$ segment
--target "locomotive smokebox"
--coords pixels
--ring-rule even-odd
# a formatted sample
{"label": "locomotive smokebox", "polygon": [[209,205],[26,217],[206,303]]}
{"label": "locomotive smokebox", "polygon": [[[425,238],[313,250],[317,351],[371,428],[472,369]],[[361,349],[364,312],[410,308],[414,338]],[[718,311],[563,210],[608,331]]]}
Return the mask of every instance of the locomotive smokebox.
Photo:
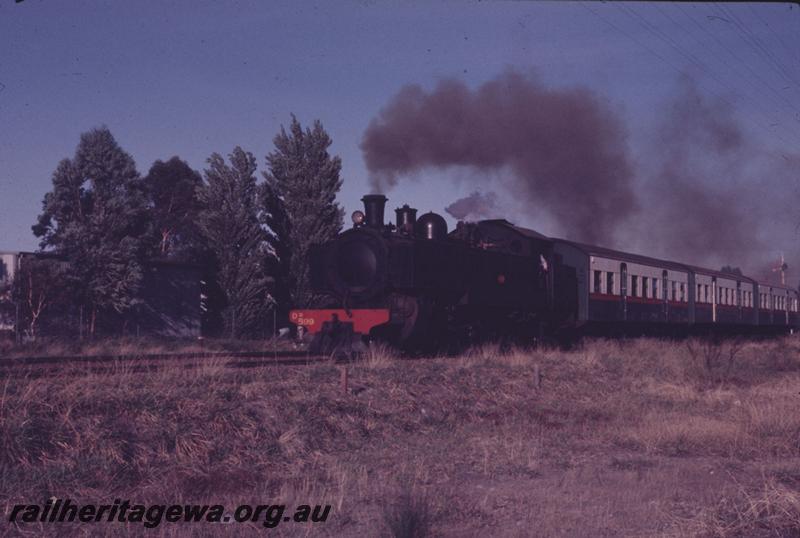
{"label": "locomotive smokebox", "polygon": [[429,212],[421,216],[417,221],[415,227],[416,237],[428,240],[444,240],[447,235],[447,225],[445,219],[441,216],[433,212]]}
{"label": "locomotive smokebox", "polygon": [[395,208],[396,216],[396,224],[398,231],[406,235],[411,235],[414,233],[414,229],[416,222],[416,217],[417,209],[411,207],[405,204],[400,208]]}
{"label": "locomotive smokebox", "polygon": [[364,204],[366,225],[373,228],[382,228],[384,225],[384,211],[387,198],[381,194],[369,194],[371,195],[366,195],[361,199]]}

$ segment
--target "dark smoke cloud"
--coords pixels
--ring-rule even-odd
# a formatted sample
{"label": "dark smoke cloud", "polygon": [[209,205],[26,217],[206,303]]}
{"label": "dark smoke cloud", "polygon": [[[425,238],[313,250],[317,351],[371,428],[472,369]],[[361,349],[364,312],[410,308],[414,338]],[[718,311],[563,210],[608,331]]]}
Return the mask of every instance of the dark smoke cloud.
{"label": "dark smoke cloud", "polygon": [[444,80],[430,93],[415,85],[405,86],[367,127],[361,146],[374,189],[383,190],[391,188],[402,178],[424,169],[465,166],[479,172],[497,172],[504,192],[540,211],[547,211],[558,221],[566,236],[590,242],[608,242],[619,224],[636,210],[631,168],[626,152],[626,134],[621,122],[595,94],[585,89],[548,89],[533,78],[511,70],[473,90],[456,80]]}
{"label": "dark smoke cloud", "polygon": [[[369,125],[361,145],[374,189],[385,190],[428,169],[455,169],[460,180],[497,193],[499,198],[519,201],[530,213],[548,212],[561,228],[553,235],[717,269],[724,265],[739,266],[747,275],[775,282],[780,274],[771,270],[784,250],[789,268],[786,284],[796,286],[800,257],[797,246],[800,154],[772,155],[757,143],[739,121],[735,111],[724,100],[703,95],[692,78],[681,78],[674,93],[659,111],[662,119],[654,125],[652,134],[643,129],[639,136],[652,135],[652,147],[637,154],[636,182],[622,122],[593,93],[585,89],[559,90],[545,88],[533,78],[509,71],[474,90],[455,80],[443,81],[430,93],[415,85],[404,87]],[[446,208],[456,218],[488,216],[496,198],[476,192]]]}
{"label": "dark smoke cloud", "polygon": [[483,194],[479,191],[474,191],[468,196],[460,199],[454,202],[445,208],[445,211],[457,220],[462,220],[469,219],[476,220],[494,217],[497,212],[497,197],[494,192],[490,192]]}
{"label": "dark smoke cloud", "polygon": [[[786,214],[786,220],[773,220],[771,215],[785,207],[792,175],[789,158],[776,165],[774,158],[769,159],[747,134],[730,105],[720,99],[703,96],[692,78],[682,78],[677,91],[667,105],[651,155],[643,159],[642,176],[650,176],[641,191],[640,197],[648,211],[639,217],[634,239],[641,249],[666,257],[718,269],[723,265],[739,266],[750,276],[774,280],[778,275],[768,269],[777,263],[777,252],[789,245],[796,246],[797,237],[793,232],[795,215]],[[793,255],[790,266],[796,263]]]}

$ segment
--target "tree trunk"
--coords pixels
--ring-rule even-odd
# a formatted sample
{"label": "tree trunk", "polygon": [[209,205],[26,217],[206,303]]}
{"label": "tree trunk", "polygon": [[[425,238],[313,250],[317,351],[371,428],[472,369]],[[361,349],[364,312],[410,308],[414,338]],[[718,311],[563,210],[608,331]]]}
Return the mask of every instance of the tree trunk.
{"label": "tree trunk", "polygon": [[161,242],[161,253],[162,255],[166,254],[169,236],[170,236],[170,230],[161,230],[162,239]]}
{"label": "tree trunk", "polygon": [[90,339],[94,340],[95,332],[95,327],[96,317],[97,311],[96,306],[92,306],[92,310],[90,320],[90,328],[89,326]]}

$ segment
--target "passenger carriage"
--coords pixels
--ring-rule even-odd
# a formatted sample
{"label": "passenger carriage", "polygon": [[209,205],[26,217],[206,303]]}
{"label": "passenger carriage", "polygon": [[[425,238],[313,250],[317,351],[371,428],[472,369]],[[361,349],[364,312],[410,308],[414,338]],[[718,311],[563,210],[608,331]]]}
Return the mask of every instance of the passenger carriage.
{"label": "passenger carriage", "polygon": [[656,332],[662,328],[689,329],[700,332],[730,328],[743,332],[754,331],[758,328],[768,331],[781,331],[798,327],[798,291],[788,287],[758,282],[748,277],[560,239],[554,239],[554,253],[564,265],[574,268],[578,282],[577,313],[577,326],[604,331],[613,326],[635,331]]}

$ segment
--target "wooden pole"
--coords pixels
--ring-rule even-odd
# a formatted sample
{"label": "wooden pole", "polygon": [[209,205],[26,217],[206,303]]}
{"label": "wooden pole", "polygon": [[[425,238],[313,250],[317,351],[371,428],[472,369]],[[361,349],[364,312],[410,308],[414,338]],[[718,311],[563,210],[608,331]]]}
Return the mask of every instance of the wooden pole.
{"label": "wooden pole", "polygon": [[342,366],[340,369],[341,374],[340,377],[340,382],[341,388],[344,393],[348,393],[348,370],[347,366]]}
{"label": "wooden pole", "polygon": [[539,389],[541,382],[541,374],[540,367],[537,363],[535,366],[534,364],[534,370],[533,374],[534,378],[534,384],[535,388]]}

